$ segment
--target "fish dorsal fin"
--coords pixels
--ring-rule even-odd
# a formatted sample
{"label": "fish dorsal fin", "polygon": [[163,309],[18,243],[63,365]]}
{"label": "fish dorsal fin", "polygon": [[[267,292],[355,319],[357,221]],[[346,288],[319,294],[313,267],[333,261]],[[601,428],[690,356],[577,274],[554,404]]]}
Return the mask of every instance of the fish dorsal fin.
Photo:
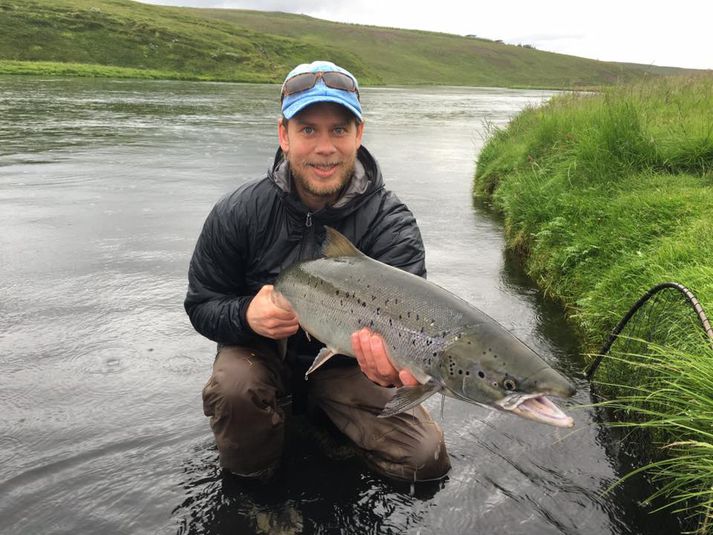
{"label": "fish dorsal fin", "polygon": [[322,254],[326,257],[363,256],[363,254],[343,235],[334,229],[328,226],[325,226],[326,234],[326,239],[323,245]]}

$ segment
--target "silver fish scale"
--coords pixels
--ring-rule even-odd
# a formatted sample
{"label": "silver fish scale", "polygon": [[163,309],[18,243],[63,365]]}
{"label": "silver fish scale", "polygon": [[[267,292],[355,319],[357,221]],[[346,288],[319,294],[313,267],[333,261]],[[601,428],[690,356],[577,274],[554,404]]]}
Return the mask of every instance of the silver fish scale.
{"label": "silver fish scale", "polygon": [[466,325],[472,324],[472,307],[449,292],[416,276],[365,257],[339,257],[321,259],[298,264],[283,272],[276,283],[277,290],[285,296],[297,313],[301,324],[306,331],[339,353],[353,356],[351,348],[351,334],[367,326],[382,335],[389,347],[391,357],[399,367],[417,367],[429,375],[437,375],[437,364],[442,351]]}

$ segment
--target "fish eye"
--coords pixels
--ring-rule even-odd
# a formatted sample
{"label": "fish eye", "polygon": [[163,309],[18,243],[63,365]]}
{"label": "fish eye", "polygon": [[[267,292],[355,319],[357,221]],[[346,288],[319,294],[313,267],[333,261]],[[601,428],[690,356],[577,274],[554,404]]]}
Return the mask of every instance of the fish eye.
{"label": "fish eye", "polygon": [[509,391],[513,391],[515,390],[517,386],[516,382],[512,379],[511,378],[507,378],[505,379],[504,379],[502,384],[505,389]]}

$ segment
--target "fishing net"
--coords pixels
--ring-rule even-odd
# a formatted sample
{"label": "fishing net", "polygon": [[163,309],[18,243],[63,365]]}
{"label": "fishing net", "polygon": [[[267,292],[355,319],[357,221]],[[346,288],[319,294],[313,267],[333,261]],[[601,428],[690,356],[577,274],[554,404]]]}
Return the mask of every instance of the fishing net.
{"label": "fishing net", "polygon": [[[704,340],[713,346],[713,329],[709,320],[697,298],[687,287],[675,282],[665,282],[650,288],[629,310],[612,331],[586,372],[587,379],[592,380],[596,377],[606,377],[610,383],[620,378],[622,384],[641,384],[642,375],[647,376],[646,357],[655,357],[651,350],[652,345],[659,347],[675,347],[683,351],[688,349],[693,350]],[[635,366],[625,366],[630,362]]]}
{"label": "fishing net", "polygon": [[654,482],[657,489],[648,500],[660,507],[669,507],[683,515],[681,519],[687,528],[697,528],[700,533],[711,533],[711,507],[713,503],[713,473],[699,467],[709,466],[713,447],[710,440],[713,422],[710,394],[713,390],[713,329],[699,301],[689,289],[679,283],[667,282],[652,287],[634,304],[613,330],[586,372],[586,377],[592,381],[592,393],[599,409],[599,418],[608,423],[602,430],[622,473],[639,474]]}

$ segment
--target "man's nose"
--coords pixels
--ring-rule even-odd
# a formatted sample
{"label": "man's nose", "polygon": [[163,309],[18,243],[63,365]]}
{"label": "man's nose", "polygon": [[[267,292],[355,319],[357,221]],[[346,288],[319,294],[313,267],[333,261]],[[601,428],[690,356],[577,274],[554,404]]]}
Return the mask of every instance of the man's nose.
{"label": "man's nose", "polygon": [[318,153],[323,154],[330,154],[336,151],[336,148],[332,139],[329,133],[325,132],[318,137],[316,149]]}

